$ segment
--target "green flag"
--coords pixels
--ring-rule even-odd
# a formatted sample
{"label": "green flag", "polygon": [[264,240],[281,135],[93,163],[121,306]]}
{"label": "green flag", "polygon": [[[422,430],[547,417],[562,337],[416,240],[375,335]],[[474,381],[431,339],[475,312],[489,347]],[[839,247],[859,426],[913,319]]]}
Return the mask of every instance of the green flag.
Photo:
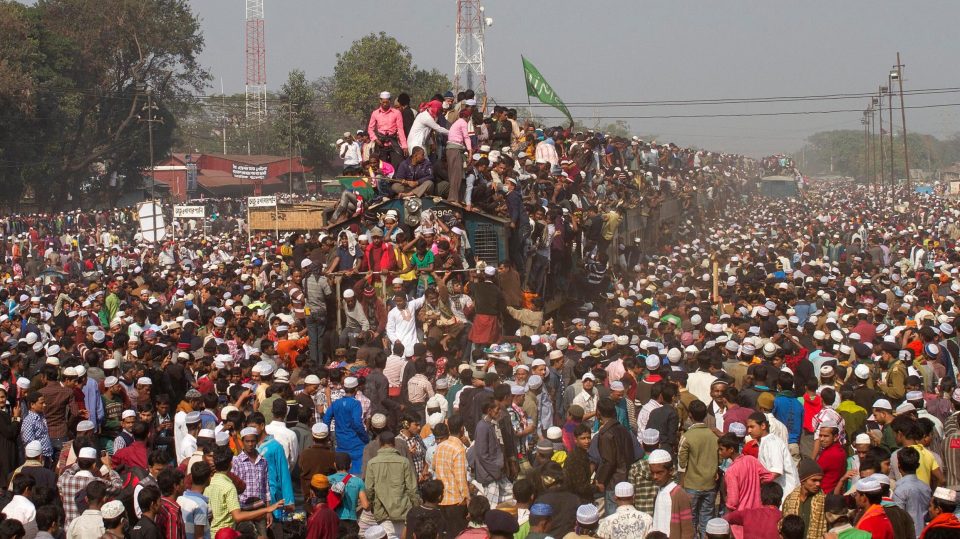
{"label": "green flag", "polygon": [[532,96],[538,99],[543,103],[551,106],[563,113],[569,119],[571,126],[573,123],[572,116],[563,102],[546,81],[534,65],[521,55],[523,65],[527,92],[528,96]]}

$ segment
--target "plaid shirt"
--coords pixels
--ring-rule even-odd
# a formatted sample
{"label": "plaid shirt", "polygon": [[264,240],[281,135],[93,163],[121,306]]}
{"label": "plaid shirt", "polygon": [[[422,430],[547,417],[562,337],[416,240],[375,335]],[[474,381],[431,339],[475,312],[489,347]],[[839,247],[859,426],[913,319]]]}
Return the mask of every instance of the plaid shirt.
{"label": "plaid shirt", "polygon": [[644,457],[633,464],[630,469],[628,476],[628,481],[633,485],[635,490],[634,505],[636,509],[651,515],[653,514],[655,502],[659,490],[654,482],[651,475],[648,461],[646,455]]}
{"label": "plaid shirt", "polygon": [[418,483],[426,467],[426,447],[421,438],[417,434],[412,434],[408,437],[401,432],[397,437],[407,445],[408,451],[408,456],[413,464]]}
{"label": "plaid shirt", "polygon": [[454,505],[465,503],[469,497],[469,491],[467,479],[467,466],[466,449],[460,440],[451,436],[446,440],[438,444],[434,456],[434,470],[436,478],[444,484],[444,491],[440,505]]}
{"label": "plaid shirt", "polygon": [[30,411],[24,419],[21,426],[21,438],[24,448],[30,441],[39,440],[41,444],[41,454],[46,457],[51,458],[53,454],[53,450],[46,421],[43,415]]}
{"label": "plaid shirt", "polygon": [[232,469],[231,471],[246,484],[246,488],[239,498],[241,505],[245,504],[250,498],[257,498],[269,504],[270,502],[268,483],[268,477],[267,462],[258,454],[255,461],[251,461],[249,456],[244,452],[242,452],[233,458]]}
{"label": "plaid shirt", "polygon": [[166,497],[162,497],[159,511],[156,516],[155,522],[162,532],[164,539],[185,539],[185,527],[180,507],[176,501]]}
{"label": "plaid shirt", "polygon": [[210,535],[215,536],[220,529],[235,525],[232,515],[232,511],[240,508],[237,490],[229,476],[222,472],[217,472],[212,477],[210,483],[204,491],[204,495],[208,498],[211,518],[210,529]]}
{"label": "plaid shirt", "polygon": [[111,469],[106,477],[99,479],[95,478],[91,472],[81,471],[76,463],[66,469],[58,479],[57,484],[63,504],[65,519],[64,527],[68,526],[70,522],[81,514],[76,502],[76,495],[92,481],[97,480],[104,480],[109,483],[108,493],[115,493],[122,489],[123,482],[120,476]]}

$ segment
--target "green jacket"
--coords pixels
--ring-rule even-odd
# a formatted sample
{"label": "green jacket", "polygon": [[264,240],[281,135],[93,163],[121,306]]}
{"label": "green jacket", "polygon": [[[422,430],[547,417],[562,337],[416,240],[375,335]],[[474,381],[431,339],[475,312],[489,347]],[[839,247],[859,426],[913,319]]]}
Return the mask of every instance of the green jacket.
{"label": "green jacket", "polygon": [[685,469],[682,486],[687,489],[706,491],[713,490],[716,486],[716,478],[718,466],[718,439],[711,429],[707,428],[703,423],[695,423],[687,430],[682,437],[678,456],[680,468]]}
{"label": "green jacket", "polygon": [[410,460],[400,455],[394,447],[381,447],[375,457],[371,459],[367,465],[365,478],[367,494],[372,505],[374,518],[378,523],[387,520],[405,520],[409,510],[420,503],[416,479]]}

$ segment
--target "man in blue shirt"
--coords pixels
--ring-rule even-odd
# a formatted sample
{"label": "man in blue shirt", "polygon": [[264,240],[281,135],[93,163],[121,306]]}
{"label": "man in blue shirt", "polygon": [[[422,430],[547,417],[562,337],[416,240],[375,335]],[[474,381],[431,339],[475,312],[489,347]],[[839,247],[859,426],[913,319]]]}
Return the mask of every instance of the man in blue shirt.
{"label": "man in blue shirt", "polygon": [[347,377],[343,383],[345,395],[333,403],[324,414],[323,421],[335,432],[338,451],[349,453],[352,462],[350,472],[359,475],[361,471],[364,446],[369,442],[369,436],[363,424],[362,417],[362,406],[356,398],[358,380],[354,377]]}
{"label": "man in blue shirt", "polygon": [[773,411],[774,417],[784,424],[788,431],[788,445],[792,455],[799,455],[799,443],[802,432],[803,412],[803,406],[793,391],[794,383],[794,378],[790,373],[780,372],[778,376],[778,384],[780,389],[775,396]]}

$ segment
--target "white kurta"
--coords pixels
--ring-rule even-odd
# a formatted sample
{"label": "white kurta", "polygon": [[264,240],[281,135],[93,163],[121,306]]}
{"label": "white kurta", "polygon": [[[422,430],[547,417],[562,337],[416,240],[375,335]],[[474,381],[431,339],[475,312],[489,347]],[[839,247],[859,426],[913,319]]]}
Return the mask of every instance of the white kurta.
{"label": "white kurta", "polygon": [[413,353],[414,345],[419,342],[417,331],[416,311],[423,305],[425,298],[421,297],[408,301],[405,309],[402,311],[395,306],[389,313],[385,330],[388,338],[391,343],[395,342],[399,340],[404,346],[404,353],[405,357],[410,357]]}

